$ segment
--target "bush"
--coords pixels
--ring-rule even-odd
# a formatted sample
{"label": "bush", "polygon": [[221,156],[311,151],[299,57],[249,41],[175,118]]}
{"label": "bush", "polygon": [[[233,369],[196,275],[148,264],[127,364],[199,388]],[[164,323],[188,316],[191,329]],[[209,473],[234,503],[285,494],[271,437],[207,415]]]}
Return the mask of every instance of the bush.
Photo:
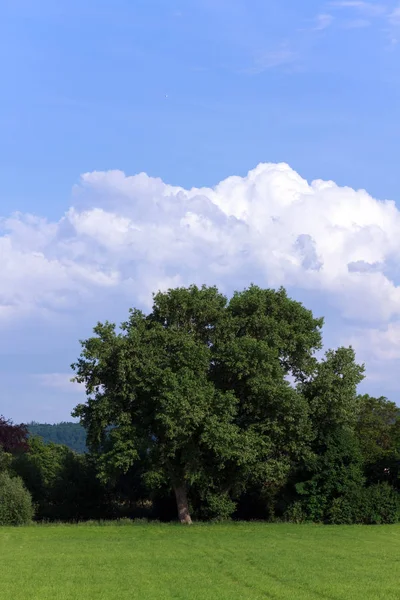
{"label": "bush", "polygon": [[290,505],[284,514],[284,520],[290,522],[298,524],[302,523],[307,522],[308,518],[301,502],[300,501],[296,501]]}
{"label": "bush", "polygon": [[356,494],[352,497],[346,496],[335,498],[332,502],[328,515],[328,523],[333,524],[338,524],[348,525],[359,522],[360,512],[360,507],[362,507],[362,499],[364,490],[360,490],[360,495]]}
{"label": "bush", "polygon": [[228,495],[209,492],[206,495],[200,516],[206,520],[221,521],[230,519],[236,507],[235,503]]}
{"label": "bush", "polygon": [[350,524],[354,523],[363,524],[391,524],[400,521],[400,494],[387,483],[383,483],[364,488],[360,488],[342,497],[336,499],[332,502],[329,513],[329,522],[333,524]]}
{"label": "bush", "polygon": [[11,477],[6,471],[0,474],[0,525],[22,525],[27,524],[32,520],[34,512],[30,493],[26,489],[21,478],[17,477]]}
{"label": "bush", "polygon": [[391,524],[400,521],[400,494],[387,483],[382,483],[365,488],[364,497],[364,504],[362,514],[362,522],[368,524]]}

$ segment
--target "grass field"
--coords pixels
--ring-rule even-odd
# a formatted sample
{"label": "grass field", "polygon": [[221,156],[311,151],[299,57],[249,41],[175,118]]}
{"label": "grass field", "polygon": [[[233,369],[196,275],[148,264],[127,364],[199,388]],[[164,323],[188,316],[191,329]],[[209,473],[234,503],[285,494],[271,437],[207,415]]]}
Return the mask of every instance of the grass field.
{"label": "grass field", "polygon": [[328,599],[337,600],[368,599],[396,600],[400,599],[400,526],[363,527],[253,524],[196,525],[190,528],[172,525],[77,525],[34,526],[22,528],[0,528],[0,553],[1,563],[0,600],[113,600],[138,599],[225,600],[288,599],[299,600]]}

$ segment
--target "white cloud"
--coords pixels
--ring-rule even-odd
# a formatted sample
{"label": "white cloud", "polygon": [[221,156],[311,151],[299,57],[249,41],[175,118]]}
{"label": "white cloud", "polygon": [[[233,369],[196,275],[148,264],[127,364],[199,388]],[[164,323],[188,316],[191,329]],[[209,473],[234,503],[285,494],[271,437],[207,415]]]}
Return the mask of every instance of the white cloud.
{"label": "white cloud", "polygon": [[377,2],[369,2],[362,0],[339,0],[337,1],[333,1],[329,3],[329,6],[333,8],[352,9],[357,11],[367,16],[371,16],[371,17],[383,15],[387,12],[387,8],[385,4]]}
{"label": "white cloud", "polygon": [[363,29],[371,26],[371,21],[366,19],[353,19],[351,20],[346,20],[342,22],[342,27],[345,29]]}
{"label": "white cloud", "polygon": [[326,29],[331,26],[332,22],[334,21],[334,17],[332,15],[328,14],[319,14],[316,18],[316,20],[314,28],[315,31],[320,31]]}
{"label": "white cloud", "polygon": [[400,5],[399,5],[390,13],[389,18],[390,23],[395,26],[400,25]]}
{"label": "white cloud", "polygon": [[[28,215],[15,214],[1,221],[0,240],[0,273],[2,284],[0,295],[0,327],[10,327],[13,317],[35,318],[44,314],[53,315],[82,314],[88,319],[95,302],[112,320],[116,302],[134,305],[150,305],[152,291],[192,283],[215,283],[227,292],[245,287],[252,281],[264,286],[282,286],[314,295],[325,308],[322,314],[333,308],[343,319],[353,319],[357,326],[353,333],[354,340],[368,340],[369,356],[372,361],[386,359],[377,332],[387,327],[386,339],[393,360],[400,359],[400,342],[398,332],[390,322],[400,316],[400,213],[394,202],[374,199],[366,191],[337,186],[334,182],[319,180],[309,183],[286,164],[260,164],[244,177],[231,176],[212,188],[185,189],[142,174],[129,176],[119,171],[86,173],[74,189],[73,205],[56,223]],[[48,386],[72,385],[62,373],[41,376],[42,384]]]}
{"label": "white cloud", "polygon": [[38,381],[40,385],[46,388],[54,389],[58,391],[69,392],[85,393],[85,389],[84,385],[76,382],[72,382],[71,379],[73,377],[73,373],[47,373],[45,374],[34,375],[33,378]]}
{"label": "white cloud", "polygon": [[[385,26],[381,29],[389,43],[385,50],[393,49],[398,43],[397,29],[400,24],[400,3],[394,6],[393,1],[387,2],[359,0],[339,0],[335,1],[331,1],[328,5],[333,12],[337,11],[340,15],[339,23],[343,29],[357,29],[370,27],[377,22]],[[350,15],[351,18],[343,18],[343,15]]]}
{"label": "white cloud", "polygon": [[370,393],[379,395],[383,394],[398,402],[400,399],[398,395],[398,377],[400,357],[400,322],[397,320],[380,327],[363,329],[359,328],[355,328],[351,334],[344,340],[346,344],[351,344],[355,350],[359,362],[365,362],[366,366],[366,378],[367,387],[364,383],[364,389]]}
{"label": "white cloud", "polygon": [[288,44],[283,44],[275,50],[265,52],[256,56],[253,67],[247,70],[249,73],[258,74],[270,69],[292,64],[298,60],[298,54],[292,50]]}
{"label": "white cloud", "polygon": [[[128,177],[117,171],[84,174],[75,193],[75,205],[56,223],[18,214],[3,221],[4,234],[0,239],[3,259],[0,268],[3,285],[0,300],[3,311],[47,308],[53,310],[79,302],[110,288],[143,289],[143,279],[153,286],[160,282],[212,279],[234,280],[239,273],[249,273],[266,284],[297,286],[330,294],[333,300],[347,316],[384,319],[400,313],[400,289],[387,273],[390,265],[400,257],[400,214],[393,202],[375,200],[364,191],[338,187],[334,182],[313,181],[310,185],[286,164],[261,164],[244,177],[229,177],[214,188],[185,189],[168,185],[144,174]],[[361,307],[353,304],[362,299]]]}
{"label": "white cloud", "polygon": [[[5,309],[7,317],[13,313],[18,314],[38,309],[70,308],[72,296],[86,295],[91,287],[93,293],[96,287],[102,288],[115,285],[118,281],[118,274],[110,268],[100,265],[88,255],[82,260],[77,259],[76,252],[80,246],[83,253],[88,247],[78,239],[76,232],[72,230],[73,222],[69,214],[56,223],[48,223],[45,219],[16,213],[9,218],[0,220],[0,253],[1,257],[0,270],[2,285],[0,296],[0,318]],[[71,229],[71,236],[65,236],[67,228]]]}

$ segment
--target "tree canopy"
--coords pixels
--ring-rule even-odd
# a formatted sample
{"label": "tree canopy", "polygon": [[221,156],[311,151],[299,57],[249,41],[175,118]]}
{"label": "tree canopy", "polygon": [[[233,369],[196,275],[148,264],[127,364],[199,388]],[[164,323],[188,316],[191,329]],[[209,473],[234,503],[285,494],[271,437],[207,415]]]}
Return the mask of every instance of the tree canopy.
{"label": "tree canopy", "polygon": [[[207,513],[232,512],[233,499],[256,481],[269,485],[280,482],[287,476],[293,462],[309,452],[309,444],[315,434],[313,420],[345,420],[353,410],[355,387],[361,377],[362,368],[355,366],[353,351],[344,348],[328,355],[324,362],[318,363],[313,353],[322,347],[321,331],[323,319],[317,319],[299,303],[289,298],[284,290],[265,290],[253,285],[241,292],[236,292],[229,301],[214,287],[178,288],[154,295],[153,310],[148,315],[134,308],[118,331],[114,323],[98,323],[91,338],[82,341],[82,354],[73,366],[78,381],[86,385],[88,397],[86,403],[78,405],[74,412],[88,431],[88,446],[98,454],[101,475],[106,479],[118,471],[126,471],[138,461],[142,465],[143,479],[149,487],[168,486],[174,489],[180,521],[190,522],[189,504],[190,492],[195,489]],[[326,405],[325,396],[332,393],[328,415],[323,416],[318,404]]]}

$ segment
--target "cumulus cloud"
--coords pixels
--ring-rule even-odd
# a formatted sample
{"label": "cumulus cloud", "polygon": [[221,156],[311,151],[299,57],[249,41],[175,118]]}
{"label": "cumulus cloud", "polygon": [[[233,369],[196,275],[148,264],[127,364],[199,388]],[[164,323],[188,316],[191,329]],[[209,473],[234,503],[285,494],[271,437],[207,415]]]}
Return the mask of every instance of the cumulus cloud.
{"label": "cumulus cloud", "polygon": [[[68,217],[64,217],[57,223],[49,223],[44,219],[30,215],[16,213],[9,218],[5,218],[0,221],[0,273],[2,280],[2,288],[0,294],[0,320],[23,314],[60,308],[70,308],[72,296],[86,295],[90,289],[100,288],[115,285],[118,280],[118,274],[114,271],[100,266],[88,258],[80,260],[74,254],[79,244],[78,236],[74,233],[72,222]],[[71,234],[66,237],[64,229],[70,227]]]}
{"label": "cumulus cloud", "polygon": [[[400,316],[399,260],[400,256],[400,213],[393,201],[374,199],[366,191],[337,186],[334,182],[317,180],[309,183],[286,164],[260,164],[244,177],[230,176],[212,188],[183,189],[143,174],[128,176],[119,171],[85,173],[73,191],[71,208],[55,223],[40,217],[17,213],[0,221],[0,270],[2,285],[0,296],[0,327],[10,326],[13,317],[68,314],[73,310],[78,314],[89,310],[96,303],[112,308],[121,298],[130,305],[150,306],[152,291],[192,283],[216,283],[227,293],[254,282],[264,286],[283,286],[319,297],[319,305],[335,309],[342,319],[350,319],[365,328],[354,338],[377,348],[375,357],[385,359],[379,349],[387,343],[393,358],[400,358],[400,335],[397,326],[390,326],[385,335],[376,333]],[[65,375],[54,374],[41,379],[42,385],[65,385]]]}
{"label": "cumulus cloud", "polygon": [[400,288],[390,273],[400,254],[400,214],[394,202],[375,200],[366,191],[337,186],[333,181],[316,181],[309,183],[286,164],[260,164],[244,177],[229,177],[212,188],[195,188],[187,190],[141,174],[130,177],[119,171],[86,173],[73,193],[74,204],[56,224],[35,216],[16,214],[1,221],[3,235],[0,237],[2,289],[0,299],[1,315],[45,309],[54,311],[90,301],[94,297],[111,289],[148,298],[153,289],[193,281],[215,281],[226,287],[240,278],[255,279],[264,285],[300,287],[329,295],[330,299],[346,316],[373,320],[385,320],[400,313]]}

